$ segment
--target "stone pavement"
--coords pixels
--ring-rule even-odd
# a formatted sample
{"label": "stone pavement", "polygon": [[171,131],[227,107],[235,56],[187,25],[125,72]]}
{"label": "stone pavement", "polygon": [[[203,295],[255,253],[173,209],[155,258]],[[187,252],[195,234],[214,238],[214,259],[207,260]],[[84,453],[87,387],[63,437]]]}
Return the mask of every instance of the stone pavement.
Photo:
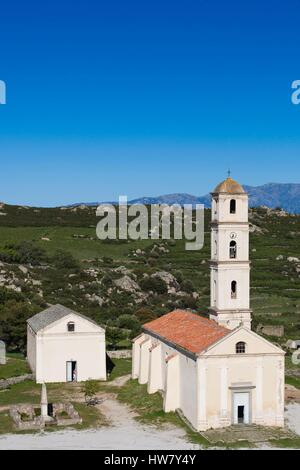
{"label": "stone pavement", "polygon": [[236,425],[221,429],[211,429],[201,433],[201,435],[207,439],[211,444],[221,443],[229,444],[241,441],[247,441],[253,443],[259,443],[266,442],[272,439],[278,439],[293,438],[297,437],[294,433],[286,429],[271,427],[270,428],[256,425]]}

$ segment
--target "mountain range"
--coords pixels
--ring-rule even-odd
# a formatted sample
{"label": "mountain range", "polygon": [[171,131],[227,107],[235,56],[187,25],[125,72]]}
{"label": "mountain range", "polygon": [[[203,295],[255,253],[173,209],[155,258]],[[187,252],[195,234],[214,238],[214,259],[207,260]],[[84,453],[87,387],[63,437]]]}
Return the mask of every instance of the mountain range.
{"label": "mountain range", "polygon": [[[294,183],[270,183],[259,186],[251,186],[245,185],[243,186],[245,190],[249,195],[249,202],[251,207],[266,206],[270,208],[277,208],[279,207],[290,213],[300,213],[300,184]],[[129,204],[172,204],[191,204],[194,206],[197,204],[204,204],[205,207],[210,207],[211,196],[208,194],[201,196],[196,196],[184,193],[173,193],[175,194],[170,194],[153,197],[141,197],[128,201]],[[84,203],[88,205],[96,205],[99,203]]]}

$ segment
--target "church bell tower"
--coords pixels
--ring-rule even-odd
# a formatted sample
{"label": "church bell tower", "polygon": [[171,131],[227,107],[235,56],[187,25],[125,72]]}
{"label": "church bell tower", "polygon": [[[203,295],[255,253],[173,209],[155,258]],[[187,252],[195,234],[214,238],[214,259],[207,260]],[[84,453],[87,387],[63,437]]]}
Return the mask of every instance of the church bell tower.
{"label": "church bell tower", "polygon": [[251,329],[250,290],[249,234],[248,213],[248,195],[238,183],[229,176],[226,180],[219,184],[212,193],[211,250],[211,297],[210,318],[226,328],[233,329],[241,325]]}

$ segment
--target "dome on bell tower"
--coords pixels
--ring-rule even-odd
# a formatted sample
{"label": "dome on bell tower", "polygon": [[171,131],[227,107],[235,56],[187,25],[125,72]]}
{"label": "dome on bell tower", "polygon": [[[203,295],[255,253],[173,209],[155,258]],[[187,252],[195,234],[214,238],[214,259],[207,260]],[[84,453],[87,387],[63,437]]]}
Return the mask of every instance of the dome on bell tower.
{"label": "dome on bell tower", "polygon": [[225,180],[218,184],[212,193],[215,194],[221,193],[236,194],[245,194],[245,191],[241,185],[230,177],[229,175]]}

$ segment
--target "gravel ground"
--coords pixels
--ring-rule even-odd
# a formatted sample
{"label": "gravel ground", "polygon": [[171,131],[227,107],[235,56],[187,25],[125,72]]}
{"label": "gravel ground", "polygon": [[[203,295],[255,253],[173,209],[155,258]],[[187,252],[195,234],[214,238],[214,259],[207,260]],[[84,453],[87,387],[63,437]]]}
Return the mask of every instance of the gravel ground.
{"label": "gravel ground", "polygon": [[[0,450],[9,449],[29,449],[33,450],[60,449],[80,449],[84,450],[93,449],[113,450],[148,449],[161,449],[166,450],[170,449],[179,450],[195,450],[201,448],[188,442],[184,430],[170,426],[157,428],[159,427],[143,425],[134,420],[134,414],[125,406],[113,399],[109,399],[99,406],[101,410],[111,424],[109,427],[105,427],[94,430],[79,431],[71,430],[56,432],[51,432],[36,434],[17,435],[13,434],[0,437]],[[300,403],[291,403],[287,405],[286,417],[288,427],[295,432],[300,435]]]}

